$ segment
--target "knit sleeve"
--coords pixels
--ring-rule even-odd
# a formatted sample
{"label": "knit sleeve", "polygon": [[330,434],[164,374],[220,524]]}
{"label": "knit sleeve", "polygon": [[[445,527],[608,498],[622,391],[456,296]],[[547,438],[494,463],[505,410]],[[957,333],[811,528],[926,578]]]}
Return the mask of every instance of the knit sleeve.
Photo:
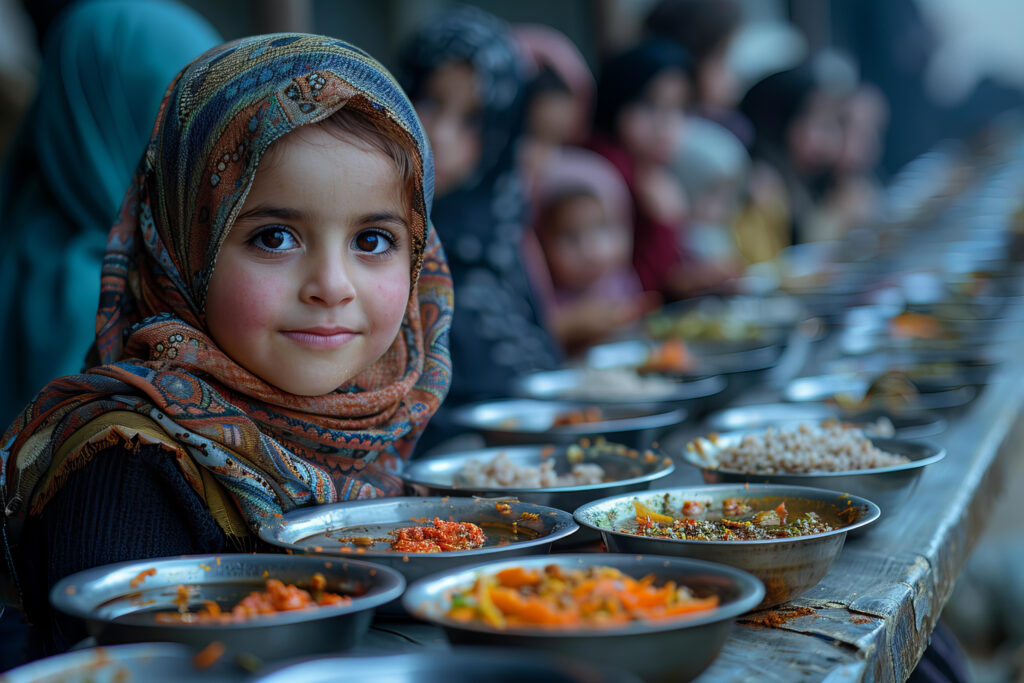
{"label": "knit sleeve", "polygon": [[142,445],[136,451],[117,444],[96,453],[88,464],[73,474],[38,515],[27,518],[19,551],[19,573],[26,614],[31,625],[29,654],[32,658],[61,652],[86,636],[83,628],[48,607],[49,588],[62,578],[85,569],[109,563],[175,555],[224,552],[227,544],[226,536],[165,451],[159,445]]}

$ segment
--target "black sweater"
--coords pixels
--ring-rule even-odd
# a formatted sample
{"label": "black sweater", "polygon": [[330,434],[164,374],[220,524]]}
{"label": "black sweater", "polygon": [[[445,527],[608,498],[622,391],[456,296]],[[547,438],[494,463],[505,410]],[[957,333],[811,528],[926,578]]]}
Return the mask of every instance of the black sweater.
{"label": "black sweater", "polygon": [[157,445],[142,445],[136,452],[115,444],[95,454],[86,466],[70,474],[65,484],[46,505],[41,514],[27,518],[16,556],[26,615],[31,625],[28,652],[29,659],[64,651],[87,635],[84,628],[49,607],[48,594],[51,586],[64,577],[87,568],[122,561],[187,554],[227,552],[228,539],[165,450]]}

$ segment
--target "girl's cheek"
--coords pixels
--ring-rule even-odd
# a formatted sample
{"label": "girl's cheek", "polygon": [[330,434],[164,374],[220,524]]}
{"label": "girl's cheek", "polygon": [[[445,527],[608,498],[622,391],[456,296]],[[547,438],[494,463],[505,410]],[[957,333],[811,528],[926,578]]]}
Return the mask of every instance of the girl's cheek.
{"label": "girl's cheek", "polygon": [[408,304],[410,292],[410,282],[408,271],[394,277],[386,277],[377,279],[374,289],[374,299],[370,310],[376,310],[381,318],[387,318],[382,321],[390,327],[400,324]]}
{"label": "girl's cheek", "polygon": [[250,330],[265,327],[274,319],[280,307],[280,299],[287,285],[278,278],[262,276],[254,273],[236,272],[222,293],[218,308],[222,316],[228,319],[235,328]]}

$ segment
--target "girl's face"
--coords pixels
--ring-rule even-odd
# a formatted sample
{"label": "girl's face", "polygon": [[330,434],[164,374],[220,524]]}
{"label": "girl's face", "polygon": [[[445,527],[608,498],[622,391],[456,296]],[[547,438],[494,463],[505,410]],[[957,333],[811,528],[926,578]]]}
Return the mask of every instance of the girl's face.
{"label": "girl's face", "polygon": [[316,396],[333,391],[378,360],[393,343],[402,322],[410,294],[411,249],[405,196],[395,162],[355,140],[345,141],[316,125],[290,133],[276,142],[261,163],[248,196],[219,253],[210,284],[206,309],[208,328],[217,345],[238,363],[273,386],[295,395]]}
{"label": "girl's face", "polygon": [[529,105],[527,116],[527,128],[531,137],[552,145],[569,145],[577,134],[576,125],[580,118],[577,104],[570,93],[556,91],[548,91],[537,95]]}
{"label": "girl's face", "polygon": [[548,224],[542,232],[541,241],[553,280],[561,288],[577,291],[584,290],[601,278],[616,273],[630,264],[632,252],[632,236],[627,227],[610,220],[600,200],[588,195],[580,195],[563,200],[551,213]]}
{"label": "girl's face", "polygon": [[731,35],[713,49],[698,66],[697,77],[698,98],[701,104],[714,109],[723,109],[735,106],[738,99],[739,87],[738,80],[728,60],[729,49],[732,41]]}
{"label": "girl's face", "polygon": [[429,138],[434,155],[435,173],[435,195],[441,196],[456,188],[469,177],[479,162],[481,151],[480,119],[482,107],[476,76],[472,66],[464,62],[450,62],[439,67],[426,81],[423,96],[413,103]]}
{"label": "girl's face", "polygon": [[789,156],[795,167],[803,173],[818,173],[832,169],[836,164],[842,151],[843,137],[840,102],[832,96],[819,92],[810,97],[802,112],[789,127],[787,141]]}
{"label": "girl's face", "polygon": [[689,83],[684,74],[675,68],[659,73],[648,85],[641,100],[623,108],[618,121],[618,135],[627,152],[637,161],[648,164],[665,165],[671,160],[679,141],[689,93]]}

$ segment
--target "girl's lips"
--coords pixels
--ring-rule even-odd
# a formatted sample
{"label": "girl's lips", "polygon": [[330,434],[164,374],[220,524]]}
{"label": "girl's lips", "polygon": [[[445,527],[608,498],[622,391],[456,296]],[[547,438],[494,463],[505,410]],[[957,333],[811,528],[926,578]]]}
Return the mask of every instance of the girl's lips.
{"label": "girl's lips", "polygon": [[357,336],[357,333],[345,328],[310,328],[301,330],[288,330],[280,332],[283,336],[300,345],[316,349],[335,349],[344,345]]}

